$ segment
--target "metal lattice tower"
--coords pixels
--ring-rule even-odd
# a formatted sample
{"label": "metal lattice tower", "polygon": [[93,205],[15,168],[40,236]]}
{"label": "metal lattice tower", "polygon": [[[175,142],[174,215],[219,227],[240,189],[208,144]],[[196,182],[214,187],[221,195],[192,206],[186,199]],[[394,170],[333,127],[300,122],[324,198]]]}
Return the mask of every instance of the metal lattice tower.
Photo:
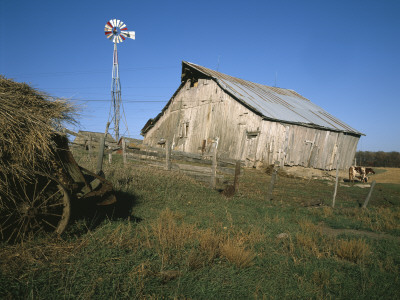
{"label": "metal lattice tower", "polygon": [[119,139],[119,131],[121,115],[120,112],[120,108],[122,104],[121,97],[121,88],[119,74],[119,68],[117,47],[117,43],[123,42],[127,38],[135,39],[135,31],[128,31],[126,25],[121,21],[116,19],[112,19],[106,23],[104,31],[107,38],[114,43],[113,60],[112,76],[111,93],[111,103],[113,114],[111,121],[113,121],[114,125],[115,138],[118,143]]}

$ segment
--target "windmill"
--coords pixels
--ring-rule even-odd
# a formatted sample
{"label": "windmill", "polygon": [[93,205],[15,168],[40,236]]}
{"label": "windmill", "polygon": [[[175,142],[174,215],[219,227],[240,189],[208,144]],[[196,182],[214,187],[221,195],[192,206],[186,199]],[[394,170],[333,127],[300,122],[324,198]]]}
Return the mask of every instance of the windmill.
{"label": "windmill", "polygon": [[[119,69],[117,48],[117,44],[124,41],[127,38],[135,39],[135,31],[129,31],[124,23],[120,20],[112,19],[107,22],[104,29],[106,37],[114,43],[113,60],[112,76],[111,95],[112,101],[111,105],[113,109],[113,113],[112,120],[110,120],[114,122],[114,126],[115,138],[118,143],[119,140],[119,126],[121,115],[120,117],[121,95],[121,88],[119,74]],[[111,115],[111,109],[110,111],[110,117]]]}

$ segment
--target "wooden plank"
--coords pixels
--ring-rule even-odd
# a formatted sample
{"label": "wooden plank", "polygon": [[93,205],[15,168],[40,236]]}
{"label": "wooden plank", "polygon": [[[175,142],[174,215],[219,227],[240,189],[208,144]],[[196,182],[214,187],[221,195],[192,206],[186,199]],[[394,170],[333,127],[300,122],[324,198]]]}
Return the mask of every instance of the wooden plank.
{"label": "wooden plank", "polygon": [[171,170],[171,144],[169,140],[167,140],[166,143],[166,148],[165,165],[165,169],[167,170]]}
{"label": "wooden plank", "polygon": [[126,155],[126,142],[125,138],[122,138],[122,148],[123,162],[125,166],[127,162]]}
{"label": "wooden plank", "polygon": [[333,197],[332,204],[332,208],[336,207],[335,206],[336,197],[338,185],[339,175],[339,155],[338,157],[336,167],[336,176],[334,192]]}
{"label": "wooden plank", "polygon": [[375,186],[376,182],[375,180],[374,180],[371,185],[369,192],[362,207],[363,208],[365,209],[367,206],[369,202],[370,198],[372,194],[372,192]]}
{"label": "wooden plank", "polygon": [[217,139],[214,143],[214,150],[212,160],[211,177],[211,181],[210,183],[212,188],[216,189],[217,171],[217,160],[218,142],[218,137]]}
{"label": "wooden plank", "polygon": [[240,166],[240,161],[237,161],[235,169],[234,180],[234,193],[238,192],[239,188],[239,184],[240,170],[241,164]]}
{"label": "wooden plank", "polygon": [[266,197],[267,202],[272,200],[273,190],[275,185],[277,174],[279,167],[275,166],[272,174],[270,183]]}
{"label": "wooden plank", "polygon": [[101,137],[99,147],[99,151],[97,161],[96,174],[100,175],[102,172],[102,166],[103,162],[104,150],[106,135],[107,135],[110,123],[111,122],[107,122],[106,127],[105,133],[103,137]]}

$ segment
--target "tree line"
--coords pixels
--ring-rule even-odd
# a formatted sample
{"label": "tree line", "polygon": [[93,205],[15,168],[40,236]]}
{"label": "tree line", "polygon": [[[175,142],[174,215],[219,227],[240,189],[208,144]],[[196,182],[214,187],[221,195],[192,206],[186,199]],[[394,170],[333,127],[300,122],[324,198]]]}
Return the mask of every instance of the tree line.
{"label": "tree line", "polygon": [[364,151],[357,151],[355,157],[357,166],[380,167],[395,167],[400,168],[400,153],[395,151],[391,152],[386,152],[380,151],[376,152]]}

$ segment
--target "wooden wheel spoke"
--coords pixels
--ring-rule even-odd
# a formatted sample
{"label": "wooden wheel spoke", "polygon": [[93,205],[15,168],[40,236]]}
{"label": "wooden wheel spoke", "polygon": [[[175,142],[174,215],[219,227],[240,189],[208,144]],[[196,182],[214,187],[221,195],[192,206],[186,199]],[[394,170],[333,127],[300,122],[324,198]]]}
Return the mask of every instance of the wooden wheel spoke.
{"label": "wooden wheel spoke", "polygon": [[9,241],[18,241],[22,242],[27,238],[32,237],[41,232],[54,232],[61,234],[64,230],[68,222],[70,215],[70,200],[68,192],[57,180],[39,174],[34,181],[26,182],[15,182],[13,191],[4,201],[0,198],[0,238]]}
{"label": "wooden wheel spoke", "polygon": [[[4,231],[16,224],[19,224],[21,221],[21,219],[17,219],[19,220],[16,220],[7,225],[3,228],[0,230]],[[3,225],[7,222],[5,222],[1,225]]]}
{"label": "wooden wheel spoke", "polygon": [[[40,204],[38,207],[39,208],[46,204],[48,201],[49,203],[49,200],[53,198],[56,194],[61,193],[61,192],[58,188],[57,191],[53,193],[53,194],[48,197],[42,202]],[[49,207],[48,205],[45,206]]]}
{"label": "wooden wheel spoke", "polygon": [[49,225],[55,229],[58,228],[52,224],[44,219],[42,219],[43,222]]}
{"label": "wooden wheel spoke", "polygon": [[[25,219],[26,218],[21,218],[22,222],[18,222],[22,224],[18,226],[17,225],[15,230],[17,230],[18,229],[16,238],[20,237],[22,241],[24,239],[26,228],[27,226],[25,225],[24,227]],[[25,227],[25,228],[23,231],[22,228]]]}
{"label": "wooden wheel spoke", "polygon": [[9,214],[4,216],[4,218],[5,218],[7,219],[3,222],[2,222],[1,226],[2,225],[6,224],[9,219],[10,219],[13,214],[14,216],[14,212],[10,212]]}
{"label": "wooden wheel spoke", "polygon": [[36,180],[34,187],[33,196],[32,200],[33,199],[36,199],[36,194],[37,186],[38,184]]}
{"label": "wooden wheel spoke", "polygon": [[11,211],[11,212],[16,210],[18,207],[17,202],[13,199],[14,200],[6,201],[9,203],[3,202],[1,204],[2,206],[5,211]]}
{"label": "wooden wheel spoke", "polygon": [[[31,202],[30,198],[27,194],[27,189],[25,184],[21,184],[21,188],[23,192],[23,195],[26,201]],[[21,198],[23,198],[22,196]]]}
{"label": "wooden wheel spoke", "polygon": [[38,199],[39,199],[41,194],[44,192],[51,182],[51,180],[48,180],[44,187],[43,187],[39,193],[36,197],[36,198],[33,199],[32,204],[34,204],[37,200]]}
{"label": "wooden wheel spoke", "polygon": [[34,220],[37,225],[39,229],[40,232],[42,230],[42,226],[40,224],[37,219],[34,219]]}
{"label": "wooden wheel spoke", "polygon": [[64,206],[64,203],[60,202],[58,203],[56,203],[45,206],[47,207],[51,207]]}
{"label": "wooden wheel spoke", "polygon": [[47,212],[42,212],[41,215],[46,216],[51,216],[62,217],[62,214],[58,214]]}
{"label": "wooden wheel spoke", "polygon": [[9,236],[8,240],[7,241],[13,240],[12,239],[13,237],[15,232],[17,231],[17,227],[16,227]]}

